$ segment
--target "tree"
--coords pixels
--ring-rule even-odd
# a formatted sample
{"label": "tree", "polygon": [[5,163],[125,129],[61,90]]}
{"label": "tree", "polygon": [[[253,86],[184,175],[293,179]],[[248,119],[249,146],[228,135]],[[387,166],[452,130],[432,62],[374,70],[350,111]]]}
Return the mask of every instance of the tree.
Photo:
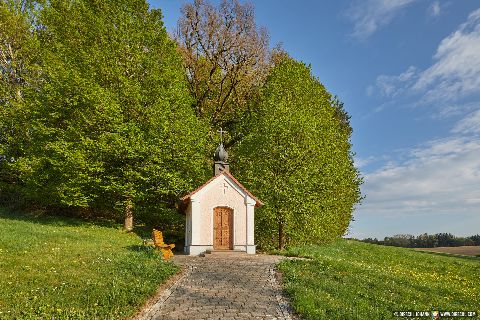
{"label": "tree", "polygon": [[13,167],[13,161],[23,155],[25,144],[29,139],[27,106],[24,99],[24,92],[26,88],[36,88],[40,79],[38,65],[38,40],[34,31],[31,27],[35,12],[30,1],[0,1],[0,189],[3,194],[12,194],[18,189],[19,181],[18,176]]}
{"label": "tree", "polygon": [[269,54],[267,33],[265,29],[257,29],[254,19],[254,12],[251,4],[240,4],[238,0],[222,0],[218,8],[203,0],[196,0],[191,4],[185,4],[182,9],[182,16],[179,20],[176,36],[187,73],[190,91],[194,99],[194,106],[197,116],[208,121],[213,128],[223,127],[228,129],[234,140],[238,140],[242,134],[237,126],[241,126],[250,110],[251,102],[255,99],[268,71],[268,60]]}
{"label": "tree", "polygon": [[447,233],[439,233],[435,234],[437,241],[437,245],[440,247],[446,247],[455,246],[455,237],[453,234]]}
{"label": "tree", "polygon": [[437,245],[436,239],[434,235],[428,235],[427,232],[416,237],[413,247],[422,248],[429,248],[436,247]]}
{"label": "tree", "polygon": [[477,235],[470,236],[469,239],[473,241],[474,245],[480,246],[480,234],[475,234]]}
{"label": "tree", "polygon": [[384,240],[385,245],[389,246],[406,247],[415,247],[415,238],[413,235],[407,234],[398,234],[391,237],[385,237],[385,242]]}
{"label": "tree", "polygon": [[39,31],[44,81],[40,90],[31,90],[25,95],[31,102],[32,125],[32,142],[24,156],[15,161],[26,185],[25,191],[32,199],[47,206],[60,204],[64,206],[108,211],[114,208],[125,217],[125,229],[132,229],[134,209],[138,206],[155,203],[160,207],[173,207],[177,196],[196,185],[205,178],[206,164],[204,153],[208,127],[196,118],[190,106],[192,102],[184,76],[181,58],[177,53],[175,42],[169,39],[162,22],[160,10],[151,10],[144,0],[122,0],[82,1],[52,0],[42,10],[39,17],[42,27]]}
{"label": "tree", "polygon": [[0,102],[2,106],[10,106],[22,99],[22,89],[36,78],[34,70],[35,60],[35,52],[38,44],[35,37],[35,33],[30,30],[29,15],[26,9],[15,2],[6,2],[0,1],[0,73],[1,77],[0,96]]}
{"label": "tree", "polygon": [[256,213],[256,237],[259,244],[264,247],[276,246],[281,249],[287,245],[296,245],[308,243],[321,243],[344,234],[352,217],[353,206],[361,200],[359,187],[361,183],[358,171],[354,167],[349,139],[351,130],[344,130],[348,123],[339,119],[338,100],[333,99],[318,80],[312,76],[310,67],[285,56],[272,70],[261,95],[258,108],[259,112],[257,120],[250,129],[250,134],[243,139],[235,149],[236,158],[235,167],[240,174],[241,179],[266,205]]}

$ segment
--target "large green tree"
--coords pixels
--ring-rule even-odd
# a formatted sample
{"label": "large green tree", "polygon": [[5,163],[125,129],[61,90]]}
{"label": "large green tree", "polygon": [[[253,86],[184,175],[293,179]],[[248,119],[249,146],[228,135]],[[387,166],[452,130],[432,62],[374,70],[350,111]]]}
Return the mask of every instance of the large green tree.
{"label": "large green tree", "polygon": [[29,130],[28,105],[25,100],[24,93],[27,88],[38,88],[40,77],[38,48],[40,44],[32,27],[35,15],[35,7],[28,1],[12,1],[0,1],[0,197],[10,196],[18,190],[20,182],[14,168],[13,162],[24,154],[25,145],[29,138]]}
{"label": "large green tree", "polygon": [[195,117],[180,57],[176,50],[176,44],[167,37],[160,10],[151,10],[144,0],[121,0],[81,1],[51,0],[40,10],[38,34],[41,46],[43,82],[40,90],[29,90],[25,95],[30,104],[32,142],[24,157],[15,160],[28,196],[41,204],[108,210],[115,208],[125,216],[125,227],[131,230],[133,213],[136,207],[153,203],[161,207],[173,206],[178,195],[198,184],[204,177],[206,166],[204,152],[208,127]]}
{"label": "large green tree", "polygon": [[239,172],[241,180],[266,204],[256,214],[256,240],[261,246],[282,248],[286,245],[296,245],[308,243],[321,243],[344,234],[350,222],[354,205],[360,201],[360,189],[361,179],[353,163],[351,150],[349,118],[341,103],[329,94],[319,80],[312,76],[310,68],[304,64],[283,55],[272,70],[265,85],[259,104],[259,113],[256,121],[251,123],[250,132],[235,148],[236,161],[235,166]]}

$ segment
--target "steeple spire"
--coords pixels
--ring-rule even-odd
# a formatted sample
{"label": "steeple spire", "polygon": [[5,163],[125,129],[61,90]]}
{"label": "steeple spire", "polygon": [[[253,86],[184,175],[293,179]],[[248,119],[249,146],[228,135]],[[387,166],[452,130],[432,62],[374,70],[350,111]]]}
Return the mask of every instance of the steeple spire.
{"label": "steeple spire", "polygon": [[229,165],[227,161],[228,157],[228,154],[224,147],[223,142],[223,134],[227,132],[222,129],[221,127],[219,131],[220,137],[220,143],[216,150],[214,154],[214,174],[215,176],[219,174],[224,171],[229,171]]}

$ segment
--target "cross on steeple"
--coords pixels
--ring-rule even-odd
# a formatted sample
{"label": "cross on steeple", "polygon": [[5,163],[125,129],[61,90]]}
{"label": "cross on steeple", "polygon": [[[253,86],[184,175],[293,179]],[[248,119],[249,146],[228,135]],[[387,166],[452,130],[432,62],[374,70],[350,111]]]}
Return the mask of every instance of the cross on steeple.
{"label": "cross on steeple", "polygon": [[221,144],[223,144],[223,133],[227,133],[228,132],[224,131],[221,127],[220,130],[216,131],[219,132],[220,136]]}

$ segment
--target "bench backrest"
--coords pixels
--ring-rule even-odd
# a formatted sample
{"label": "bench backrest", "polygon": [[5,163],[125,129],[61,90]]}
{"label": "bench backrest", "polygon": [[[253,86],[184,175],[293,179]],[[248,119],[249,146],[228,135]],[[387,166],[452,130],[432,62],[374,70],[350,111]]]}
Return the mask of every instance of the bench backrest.
{"label": "bench backrest", "polygon": [[162,232],[157,230],[153,229],[152,235],[153,239],[155,245],[163,245],[164,243],[163,236]]}

